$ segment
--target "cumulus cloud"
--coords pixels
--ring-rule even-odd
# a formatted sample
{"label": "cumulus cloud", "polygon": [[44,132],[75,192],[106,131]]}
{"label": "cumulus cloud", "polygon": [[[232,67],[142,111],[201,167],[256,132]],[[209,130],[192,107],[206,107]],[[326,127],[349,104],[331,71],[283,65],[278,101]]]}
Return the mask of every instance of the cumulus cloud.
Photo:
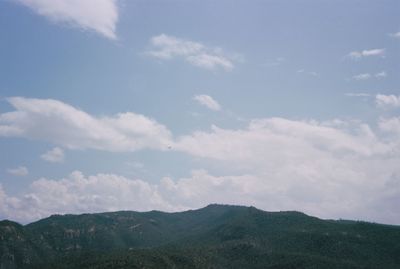
{"label": "cumulus cloud", "polygon": [[358,51],[354,51],[349,53],[348,56],[352,59],[357,60],[366,57],[375,56],[379,56],[384,57],[385,53],[385,49],[383,48],[379,48],[381,49],[375,49]]}
{"label": "cumulus cloud", "polygon": [[11,168],[7,170],[8,173],[14,176],[27,176],[29,173],[28,169],[24,166],[20,166],[16,168]]}
{"label": "cumulus cloud", "polygon": [[376,104],[378,107],[383,108],[395,108],[400,107],[400,96],[392,95],[377,94],[375,98]]}
{"label": "cumulus cloud", "polygon": [[41,155],[41,158],[46,161],[56,163],[60,163],[64,161],[64,151],[60,148],[58,147],[54,147],[54,148]]}
{"label": "cumulus cloud", "polygon": [[163,34],[152,37],[150,41],[151,48],[146,54],[162,60],[169,60],[175,58],[180,58],[193,65],[204,69],[213,70],[220,68],[226,71],[231,71],[234,67],[234,61],[236,57],[227,56],[220,48],[214,48],[208,47],[201,43],[183,39]]}
{"label": "cumulus cloud", "polygon": [[208,95],[197,95],[192,98],[195,100],[200,104],[207,107],[208,109],[212,110],[217,111],[221,110],[221,107],[219,103],[210,96]]}
{"label": "cumulus cloud", "polygon": [[165,149],[170,144],[171,134],[167,128],[153,120],[142,115],[129,112],[119,114],[109,117],[96,117],[62,102],[50,99],[34,99],[18,97],[15,97],[6,99],[15,109],[15,111],[0,114],[0,136],[22,137],[35,140],[47,141],[66,148],[75,149],[94,149],[110,151],[133,151],[145,148],[158,149]]}
{"label": "cumulus cloud", "polygon": [[16,0],[21,4],[30,8],[36,13],[45,17],[56,23],[65,23],[84,30],[93,30],[102,35],[110,39],[116,39],[116,26],[118,19],[118,9],[116,0],[36,0]]}
{"label": "cumulus cloud", "polygon": [[41,178],[33,182],[25,193],[20,196],[14,197],[8,196],[0,187],[0,200],[4,200],[1,216],[26,222],[53,214],[113,211],[126,209],[135,210],[151,210],[155,209],[166,210],[171,210],[167,202],[165,202],[158,192],[157,187],[142,180],[128,179],[124,177],[112,174],[99,174],[86,177],[80,171],[75,171],[65,178],[56,180]]}

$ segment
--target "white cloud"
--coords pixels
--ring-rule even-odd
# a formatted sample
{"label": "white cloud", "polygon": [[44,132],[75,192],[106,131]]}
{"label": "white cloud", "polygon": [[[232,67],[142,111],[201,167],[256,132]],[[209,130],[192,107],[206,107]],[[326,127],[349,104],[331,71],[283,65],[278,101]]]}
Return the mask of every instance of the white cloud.
{"label": "white cloud", "polygon": [[205,106],[211,110],[217,111],[221,110],[221,107],[219,103],[210,96],[208,95],[197,95],[192,98],[195,100],[200,104],[204,106]]}
{"label": "white cloud", "polygon": [[376,97],[376,103],[378,107],[383,108],[389,108],[394,107],[392,108],[400,107],[400,96],[392,95],[377,94]]}
{"label": "white cloud", "polygon": [[349,57],[356,60],[359,59],[364,58],[362,57],[379,56],[384,57],[385,53],[385,49],[383,48],[379,49],[375,49],[358,51],[354,51],[348,54]]}
{"label": "white cloud", "polygon": [[54,148],[41,155],[41,158],[46,161],[56,163],[60,163],[64,161],[64,151],[60,148],[58,147],[54,147]]}
{"label": "white cloud", "polygon": [[208,47],[203,44],[163,34],[151,38],[150,43],[153,48],[145,53],[148,55],[163,60],[167,60],[175,58],[182,58],[187,62],[195,66],[210,70],[221,68],[226,71],[231,71],[234,67],[234,61],[237,57],[228,56],[219,48],[212,48]]}
{"label": "white cloud", "polygon": [[393,37],[394,38],[400,38],[400,31],[398,32],[389,34],[389,36]]}
{"label": "white cloud", "polygon": [[73,26],[78,27],[84,30],[93,30],[110,39],[116,39],[116,26],[118,19],[118,9],[116,0],[18,0],[16,1],[30,8],[40,15],[44,16],[54,22],[59,23],[66,23]]}
{"label": "white cloud", "polygon": [[11,168],[7,170],[8,173],[15,176],[27,176],[29,173],[28,169],[24,166],[20,166],[16,168]]}
{"label": "white cloud", "polygon": [[94,149],[110,151],[133,151],[145,148],[159,149],[163,150],[170,144],[171,134],[167,128],[153,120],[142,115],[129,112],[121,113],[111,117],[96,117],[62,102],[50,99],[32,99],[19,97],[7,98],[16,111],[0,114],[0,136],[24,137],[29,139],[47,141],[71,149]]}
{"label": "white cloud", "polygon": [[353,79],[358,80],[366,80],[370,78],[371,78],[371,74],[367,73],[362,73],[364,74],[360,74],[353,76]]}

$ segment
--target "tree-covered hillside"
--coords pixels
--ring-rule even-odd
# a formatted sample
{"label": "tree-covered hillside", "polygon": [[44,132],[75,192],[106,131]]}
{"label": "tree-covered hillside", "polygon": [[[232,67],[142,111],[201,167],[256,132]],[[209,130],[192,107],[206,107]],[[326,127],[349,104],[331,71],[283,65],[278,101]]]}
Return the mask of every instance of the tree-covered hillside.
{"label": "tree-covered hillside", "polygon": [[362,222],[321,220],[298,212],[265,212],[252,207],[211,205],[201,209],[177,213],[166,213],[155,211],[141,213],[128,211],[108,213],[75,215],[56,215],[25,226],[9,221],[0,222],[0,269],[19,268],[250,268],[400,268],[400,227]]}

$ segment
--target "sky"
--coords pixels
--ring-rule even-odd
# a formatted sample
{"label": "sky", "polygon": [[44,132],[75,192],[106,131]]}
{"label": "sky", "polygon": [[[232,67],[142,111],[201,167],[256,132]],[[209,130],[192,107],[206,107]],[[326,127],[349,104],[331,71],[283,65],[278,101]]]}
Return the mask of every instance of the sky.
{"label": "sky", "polygon": [[253,0],[190,1],[172,0],[0,0],[0,218],[27,223],[55,214],[84,213],[124,210],[160,210],[172,212],[199,208],[211,203],[246,205],[269,211],[295,210],[326,219],[350,219],[400,225],[400,21],[398,0]]}

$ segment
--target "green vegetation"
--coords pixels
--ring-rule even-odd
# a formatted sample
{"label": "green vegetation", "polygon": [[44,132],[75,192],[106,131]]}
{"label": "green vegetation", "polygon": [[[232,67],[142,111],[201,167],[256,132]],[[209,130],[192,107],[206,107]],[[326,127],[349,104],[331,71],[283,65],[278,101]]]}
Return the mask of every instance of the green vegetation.
{"label": "green vegetation", "polygon": [[25,226],[9,221],[0,221],[0,269],[19,268],[141,268],[400,268],[400,227],[351,221],[329,221],[316,218],[297,212],[280,212],[272,213],[259,210],[253,207],[211,205],[202,209],[176,213],[166,213],[155,211],[142,213],[134,212],[121,212],[94,214],[53,216]]}

